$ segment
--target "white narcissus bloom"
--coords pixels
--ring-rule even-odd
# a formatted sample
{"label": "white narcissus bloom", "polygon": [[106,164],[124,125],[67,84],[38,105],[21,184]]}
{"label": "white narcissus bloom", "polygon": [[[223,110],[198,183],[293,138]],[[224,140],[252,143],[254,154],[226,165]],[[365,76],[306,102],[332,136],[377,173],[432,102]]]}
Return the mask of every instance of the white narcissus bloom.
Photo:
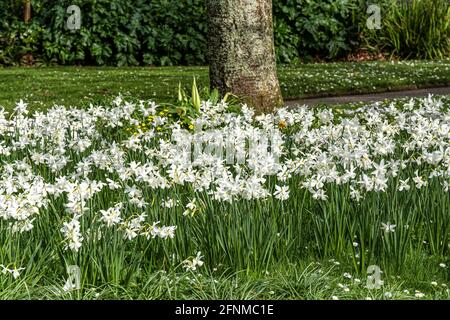
{"label": "white narcissus bloom", "polygon": [[169,198],[163,201],[163,207],[168,208],[172,208],[177,206],[178,205],[178,201],[177,201],[173,199]]}
{"label": "white narcissus bloom", "polygon": [[18,115],[25,114],[25,115],[28,114],[28,109],[27,111],[28,105],[29,104],[25,103],[21,98],[20,101],[17,103],[16,104],[15,111]]}
{"label": "white narcissus bloom", "polygon": [[279,186],[277,185],[275,186],[276,190],[274,193],[275,198],[276,198],[282,201],[287,200],[289,197],[289,187],[287,186]]}
{"label": "white narcissus bloom", "polygon": [[381,227],[386,233],[391,232],[395,232],[396,225],[394,224],[390,224],[390,222],[386,222],[388,223],[382,223],[382,227]]}
{"label": "white narcissus bloom", "polygon": [[159,237],[163,239],[167,239],[168,238],[173,239],[175,236],[175,230],[178,228],[175,226],[165,226],[161,228],[159,232]]}
{"label": "white narcissus bloom", "polygon": [[193,265],[195,265],[199,267],[200,267],[205,263],[201,260],[203,257],[202,255],[201,257],[201,252],[198,252],[196,256],[193,260]]}
{"label": "white narcissus bloom", "polygon": [[5,267],[5,266],[1,264],[0,267],[2,268],[2,272],[3,274],[10,273],[12,275],[14,279],[16,279],[20,276],[20,272],[23,270],[25,270],[25,268],[15,268],[17,267],[11,268]]}
{"label": "white narcissus bloom", "polygon": [[125,229],[125,233],[124,237],[129,240],[131,240],[138,236],[138,234],[134,228],[126,227]]}
{"label": "white narcissus bloom", "polygon": [[418,170],[416,170],[415,173],[415,177],[413,179],[414,183],[415,181],[416,187],[417,189],[421,189],[422,187],[427,186],[427,181],[424,181],[420,175],[419,177]]}
{"label": "white narcissus bloom", "polygon": [[195,199],[191,200],[186,206],[186,210],[183,212],[183,216],[187,216],[189,215],[193,216],[197,210],[197,207]]}
{"label": "white narcissus bloom", "polygon": [[81,234],[81,227],[80,222],[76,219],[78,218],[74,218],[69,222],[67,222],[63,223],[63,227],[61,228],[61,232],[64,234],[66,242],[66,249],[69,249],[78,252],[78,251],[82,245],[82,241],[84,240],[83,236]]}
{"label": "white narcissus bloom", "polygon": [[201,260],[203,257],[201,254],[201,252],[198,252],[196,256],[192,260],[186,259],[184,262],[186,270],[190,270],[193,271],[197,270],[197,268],[202,266],[205,263]]}
{"label": "white narcissus bloom", "polygon": [[123,205],[124,204],[120,203],[115,206],[106,210],[99,210],[102,215],[102,216],[99,221],[102,221],[106,223],[107,227],[111,227],[120,223],[122,219],[120,215],[122,215],[120,211]]}
{"label": "white narcissus bloom", "polygon": [[328,197],[323,189],[318,189],[320,190],[314,190],[312,194],[312,197],[317,200],[327,201]]}
{"label": "white narcissus bloom", "polygon": [[410,189],[410,185],[408,183],[410,179],[408,178],[405,180],[399,180],[400,184],[399,188],[398,186],[398,191],[409,191]]}

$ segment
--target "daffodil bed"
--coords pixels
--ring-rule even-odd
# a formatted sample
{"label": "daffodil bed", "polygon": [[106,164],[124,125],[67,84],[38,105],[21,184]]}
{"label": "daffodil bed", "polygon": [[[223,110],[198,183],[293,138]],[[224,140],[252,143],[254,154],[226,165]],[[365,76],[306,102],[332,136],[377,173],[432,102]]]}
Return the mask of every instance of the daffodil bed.
{"label": "daffodil bed", "polygon": [[400,100],[348,108],[308,108],[280,109],[273,114],[257,115],[244,104],[237,111],[225,102],[202,101],[198,116],[187,121],[171,116],[161,107],[150,101],[129,102],[118,96],[110,106],[92,105],[86,110],[56,106],[44,112],[28,112],[26,103],[20,100],[12,114],[0,111],[0,298],[235,298],[321,298],[450,298],[448,283],[450,212],[450,97],[430,97],[423,99]]}

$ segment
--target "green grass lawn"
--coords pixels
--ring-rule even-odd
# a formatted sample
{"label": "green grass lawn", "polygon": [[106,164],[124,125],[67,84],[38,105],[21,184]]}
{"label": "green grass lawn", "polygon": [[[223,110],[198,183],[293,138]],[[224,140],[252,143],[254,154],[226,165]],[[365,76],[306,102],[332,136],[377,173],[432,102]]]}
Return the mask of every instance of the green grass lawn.
{"label": "green grass lawn", "polygon": [[[208,67],[161,67],[157,68],[75,67],[50,67],[46,68],[0,68],[0,106],[10,110],[18,100],[23,99],[30,103],[30,108],[41,109],[55,104],[80,105],[121,94],[128,95],[143,99],[152,99],[158,102],[169,102],[175,97],[179,81],[189,87],[193,76],[197,77],[200,86],[208,86]],[[418,61],[402,62],[379,62],[310,64],[287,66],[279,66],[279,76],[283,94],[286,99],[302,98],[310,96],[333,95],[352,93],[364,93],[423,86],[450,85],[450,60],[431,62]]]}
{"label": "green grass lawn", "polygon": [[348,273],[352,266],[330,259],[319,262],[303,262],[272,268],[263,274],[245,270],[238,272],[228,272],[223,270],[195,272],[170,272],[163,271],[148,273],[143,281],[132,281],[131,285],[125,286],[111,282],[98,286],[85,286],[83,290],[61,291],[61,283],[65,280],[59,275],[51,282],[37,273],[28,275],[15,282],[5,283],[0,295],[0,299],[35,299],[66,300],[70,299],[101,300],[117,299],[164,300],[293,300],[388,300],[392,299],[409,300],[419,299],[438,300],[450,300],[450,291],[446,290],[448,283],[444,278],[438,279],[430,273],[424,272],[426,267],[431,267],[434,273],[436,268],[432,263],[420,267],[408,266],[409,271],[419,269],[420,274],[406,273],[400,275],[383,276],[385,283],[382,288],[370,290],[366,288],[367,282],[367,274]]}

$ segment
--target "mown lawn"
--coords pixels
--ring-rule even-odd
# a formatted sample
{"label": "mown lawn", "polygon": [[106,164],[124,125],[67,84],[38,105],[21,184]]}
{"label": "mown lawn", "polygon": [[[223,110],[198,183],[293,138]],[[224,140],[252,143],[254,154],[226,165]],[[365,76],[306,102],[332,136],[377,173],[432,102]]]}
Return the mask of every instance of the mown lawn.
{"label": "mown lawn", "polygon": [[[40,109],[56,104],[72,105],[79,106],[120,94],[146,99],[152,99],[158,102],[167,102],[174,99],[179,82],[189,87],[193,76],[197,76],[199,85],[204,87],[208,86],[208,67],[160,67],[156,68],[76,67],[48,67],[44,68],[0,68],[0,105],[9,111],[19,99],[25,99],[32,109]],[[378,62],[311,64],[288,66],[279,66],[279,76],[283,94],[286,99],[292,99],[320,95],[336,95],[346,93],[363,93],[427,86],[450,85],[450,60],[430,62],[419,61],[403,62]]]}

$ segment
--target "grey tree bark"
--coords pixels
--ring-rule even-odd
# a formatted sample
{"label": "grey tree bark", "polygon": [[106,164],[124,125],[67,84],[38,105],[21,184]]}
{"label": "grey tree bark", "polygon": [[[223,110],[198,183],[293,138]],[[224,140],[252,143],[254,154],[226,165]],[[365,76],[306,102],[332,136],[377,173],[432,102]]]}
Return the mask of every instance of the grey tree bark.
{"label": "grey tree bark", "polygon": [[272,0],[207,0],[208,24],[208,33],[210,76],[211,87],[218,89],[221,94],[231,92],[243,98],[245,102],[252,106],[259,112],[271,112],[274,108],[284,105],[277,76],[274,42],[272,15]]}

